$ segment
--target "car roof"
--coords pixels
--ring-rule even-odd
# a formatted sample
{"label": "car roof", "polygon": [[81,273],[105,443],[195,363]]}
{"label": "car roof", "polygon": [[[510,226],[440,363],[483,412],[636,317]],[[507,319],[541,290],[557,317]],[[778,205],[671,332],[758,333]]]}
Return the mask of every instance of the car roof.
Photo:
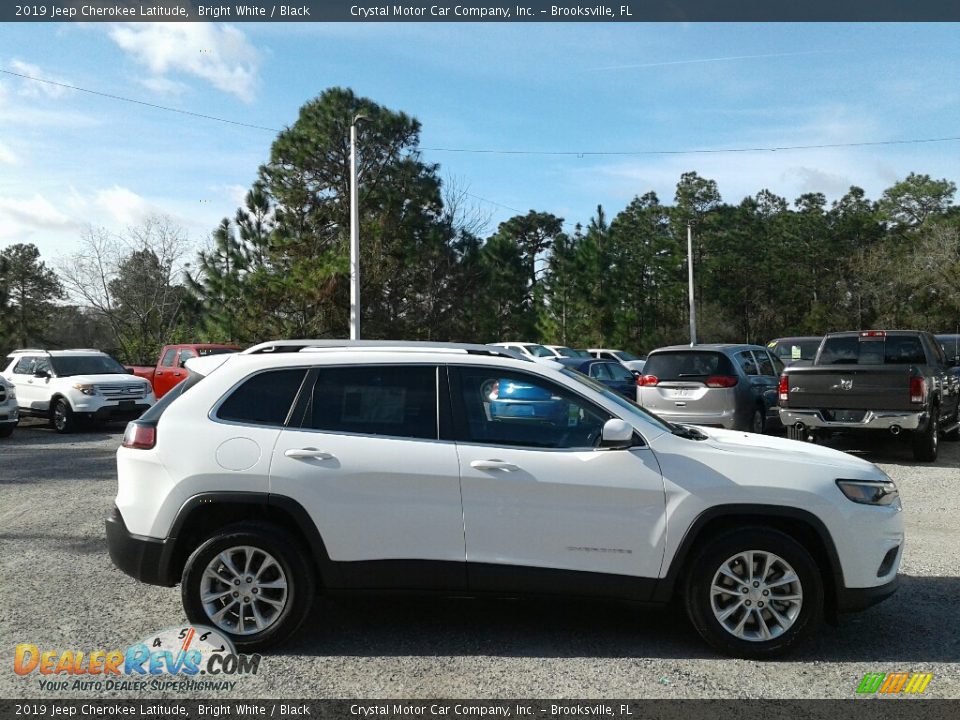
{"label": "car roof", "polygon": [[718,352],[731,351],[754,350],[767,350],[763,346],[751,344],[717,343],[712,344],[680,345],[668,346],[652,350],[650,354],[665,352],[690,351]]}
{"label": "car roof", "polygon": [[78,349],[56,350],[32,349],[19,349],[11,352],[6,356],[9,358],[25,355],[46,355],[56,357],[63,356],[100,355],[105,355],[107,354],[97,349]]}
{"label": "car roof", "polygon": [[779,343],[797,341],[821,341],[824,336],[786,336],[784,337],[776,338],[770,341],[770,343]]}

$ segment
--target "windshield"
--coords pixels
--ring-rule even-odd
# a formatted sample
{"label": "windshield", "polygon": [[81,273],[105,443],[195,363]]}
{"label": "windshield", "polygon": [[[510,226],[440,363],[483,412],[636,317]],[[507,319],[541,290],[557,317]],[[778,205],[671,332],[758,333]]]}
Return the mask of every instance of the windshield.
{"label": "windshield", "polygon": [[618,406],[629,414],[642,419],[655,425],[666,432],[673,432],[675,426],[663,420],[653,413],[631,401],[602,384],[575,370],[565,368],[559,372],[601,394],[607,399]]}
{"label": "windshield", "polygon": [[617,351],[613,353],[620,361],[628,362],[640,360],[641,358],[629,352],[625,351]]}
{"label": "windshield", "polygon": [[535,344],[530,344],[523,347],[534,357],[547,357],[545,358],[555,357],[554,353],[544,346]]}
{"label": "windshield", "polygon": [[818,339],[808,340],[789,340],[775,341],[774,350],[777,356],[783,360],[813,360],[822,341]]}
{"label": "windshield", "polygon": [[569,358],[573,358],[580,357],[578,352],[568,347],[562,346],[553,346],[552,349],[561,357]]}
{"label": "windshield", "polygon": [[80,375],[127,374],[126,369],[111,357],[104,355],[94,355],[84,356],[56,356],[50,358],[54,372],[59,377],[66,377]]}

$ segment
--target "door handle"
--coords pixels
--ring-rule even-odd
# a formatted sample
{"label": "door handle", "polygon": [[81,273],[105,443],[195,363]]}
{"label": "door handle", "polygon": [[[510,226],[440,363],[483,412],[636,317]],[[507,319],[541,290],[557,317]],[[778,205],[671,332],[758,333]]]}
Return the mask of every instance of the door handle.
{"label": "door handle", "polygon": [[470,463],[471,468],[482,470],[501,470],[508,472],[518,471],[520,467],[514,464],[494,459],[495,460],[475,460]]}
{"label": "door handle", "polygon": [[335,457],[330,453],[312,448],[295,448],[293,449],[289,449],[284,452],[284,456],[296,459],[332,459]]}

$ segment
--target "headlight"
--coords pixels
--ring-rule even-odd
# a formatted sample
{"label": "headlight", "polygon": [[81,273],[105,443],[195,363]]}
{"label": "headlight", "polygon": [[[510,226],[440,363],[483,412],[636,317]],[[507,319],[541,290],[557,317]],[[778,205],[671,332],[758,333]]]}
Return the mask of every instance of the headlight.
{"label": "headlight", "polygon": [[85,395],[92,396],[96,394],[96,390],[94,385],[90,384],[78,384],[80,383],[72,385],[73,388],[78,390]]}
{"label": "headlight", "polygon": [[856,503],[879,506],[899,505],[899,494],[895,484],[891,481],[876,481],[837,479],[837,485],[847,498]]}

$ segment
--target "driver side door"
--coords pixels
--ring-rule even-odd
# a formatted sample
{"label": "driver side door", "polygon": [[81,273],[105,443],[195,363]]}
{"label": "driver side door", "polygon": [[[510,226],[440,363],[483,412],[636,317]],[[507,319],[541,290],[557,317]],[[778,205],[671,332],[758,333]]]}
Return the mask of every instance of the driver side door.
{"label": "driver side door", "polygon": [[453,431],[459,457],[468,578],[471,589],[500,592],[558,592],[566,594],[622,594],[622,584],[628,594],[642,600],[659,573],[664,550],[664,488],[658,463],[651,450],[643,445],[617,450],[598,448],[601,429],[611,414],[575,393],[540,376],[486,366],[450,367]]}

